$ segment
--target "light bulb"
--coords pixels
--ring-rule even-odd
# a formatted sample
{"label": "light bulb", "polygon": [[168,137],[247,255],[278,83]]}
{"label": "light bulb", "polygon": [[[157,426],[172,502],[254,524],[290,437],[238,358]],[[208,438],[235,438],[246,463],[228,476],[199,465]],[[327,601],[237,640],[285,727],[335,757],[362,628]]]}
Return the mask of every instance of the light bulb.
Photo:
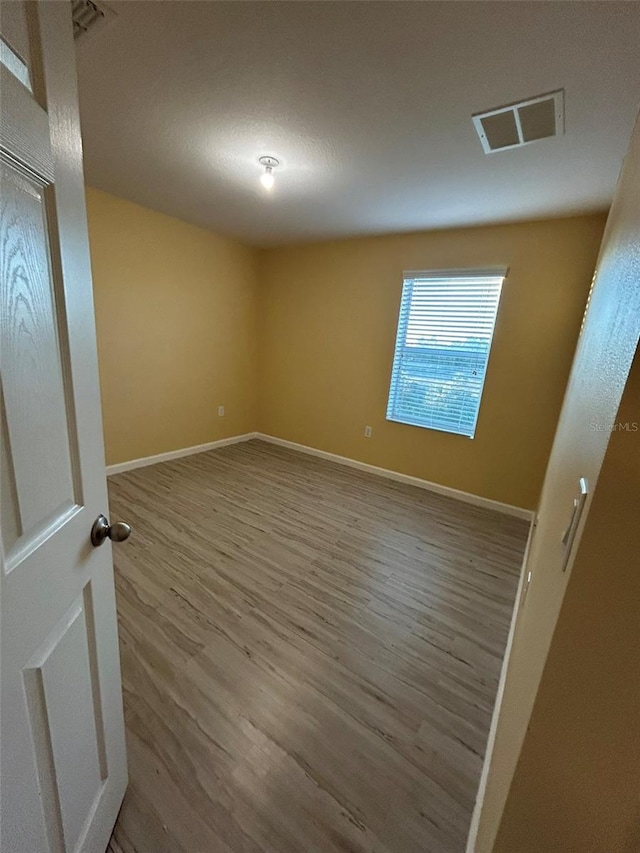
{"label": "light bulb", "polygon": [[260,180],[263,187],[267,190],[271,190],[274,185],[274,177],[271,166],[265,166],[265,172],[261,175]]}

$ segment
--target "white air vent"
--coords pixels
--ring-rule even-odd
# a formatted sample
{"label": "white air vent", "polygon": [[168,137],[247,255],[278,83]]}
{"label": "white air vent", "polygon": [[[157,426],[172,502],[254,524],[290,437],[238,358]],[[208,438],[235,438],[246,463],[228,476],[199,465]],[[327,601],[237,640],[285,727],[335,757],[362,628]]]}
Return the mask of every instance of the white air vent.
{"label": "white air vent", "polygon": [[472,120],[486,154],[522,146],[538,140],[564,134],[564,89],[473,115]]}
{"label": "white air vent", "polygon": [[106,4],[95,2],[95,0],[72,0],[72,14],[74,37],[76,40],[85,38],[89,31],[92,33],[97,29],[105,24],[109,18],[113,17],[116,14]]}

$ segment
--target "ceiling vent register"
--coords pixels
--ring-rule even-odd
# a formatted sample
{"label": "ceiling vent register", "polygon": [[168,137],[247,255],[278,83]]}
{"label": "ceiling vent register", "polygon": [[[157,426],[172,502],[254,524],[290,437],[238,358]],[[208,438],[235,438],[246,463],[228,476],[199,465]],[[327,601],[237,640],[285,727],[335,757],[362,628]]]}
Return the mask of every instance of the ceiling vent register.
{"label": "ceiling vent register", "polygon": [[539,140],[564,134],[564,89],[473,115],[473,122],[484,150],[487,154],[523,146]]}
{"label": "ceiling vent register", "polygon": [[91,30],[91,34],[116,14],[109,7],[102,3],[98,3],[93,0],[73,0],[72,5],[72,14],[74,38],[77,40],[84,39]]}

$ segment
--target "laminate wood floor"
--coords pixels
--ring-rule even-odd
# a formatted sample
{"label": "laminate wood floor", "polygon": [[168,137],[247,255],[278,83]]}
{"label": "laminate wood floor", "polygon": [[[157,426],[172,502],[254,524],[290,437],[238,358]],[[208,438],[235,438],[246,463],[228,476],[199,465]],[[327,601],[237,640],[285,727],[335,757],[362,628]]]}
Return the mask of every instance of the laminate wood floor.
{"label": "laminate wood floor", "polygon": [[112,518],[129,520],[135,530],[129,542],[114,548],[130,781],[110,849],[122,853],[462,853],[470,821],[527,533],[527,523],[256,440],[111,477],[109,485]]}

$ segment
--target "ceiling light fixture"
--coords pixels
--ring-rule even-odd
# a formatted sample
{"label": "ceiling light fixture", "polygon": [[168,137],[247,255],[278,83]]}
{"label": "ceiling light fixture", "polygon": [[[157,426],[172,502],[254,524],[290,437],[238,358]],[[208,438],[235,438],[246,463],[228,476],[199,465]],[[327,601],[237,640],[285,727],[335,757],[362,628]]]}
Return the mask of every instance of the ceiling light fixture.
{"label": "ceiling light fixture", "polygon": [[260,176],[260,181],[263,187],[268,191],[272,190],[274,183],[273,169],[279,165],[279,160],[272,156],[267,155],[259,157],[259,162],[265,169],[264,173]]}

